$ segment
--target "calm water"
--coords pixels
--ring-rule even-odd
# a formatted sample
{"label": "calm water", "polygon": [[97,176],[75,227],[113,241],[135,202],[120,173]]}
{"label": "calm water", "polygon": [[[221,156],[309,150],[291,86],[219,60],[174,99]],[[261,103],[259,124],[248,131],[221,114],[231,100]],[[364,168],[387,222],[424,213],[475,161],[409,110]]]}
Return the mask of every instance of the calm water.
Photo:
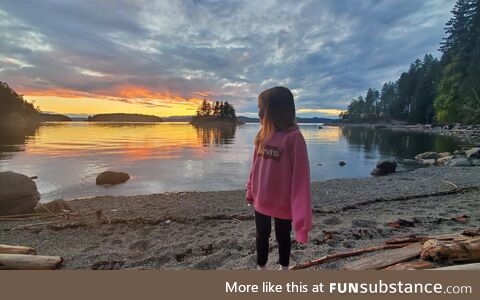
{"label": "calm water", "polygon": [[[0,171],[10,170],[32,176],[38,176],[36,183],[44,201],[60,198],[68,199],[98,195],[129,195],[179,191],[225,190],[243,188],[249,173],[253,151],[252,141],[259,128],[259,124],[247,124],[231,129],[201,129],[185,123],[158,123],[154,124],[69,122],[71,123],[48,123],[41,126],[33,137],[18,141],[3,141],[0,145]],[[300,128],[306,140],[309,154],[312,181],[339,178],[368,176],[377,161],[384,158],[394,158],[398,161],[425,151],[452,151],[456,149],[456,142],[449,138],[423,134],[403,133],[357,128],[324,127],[318,130],[318,124],[301,124]],[[133,177],[125,184],[109,187],[95,186],[95,179],[98,174],[108,169],[125,171]],[[343,168],[337,164],[341,159],[347,163]],[[407,165],[400,164],[400,169],[406,169]]]}

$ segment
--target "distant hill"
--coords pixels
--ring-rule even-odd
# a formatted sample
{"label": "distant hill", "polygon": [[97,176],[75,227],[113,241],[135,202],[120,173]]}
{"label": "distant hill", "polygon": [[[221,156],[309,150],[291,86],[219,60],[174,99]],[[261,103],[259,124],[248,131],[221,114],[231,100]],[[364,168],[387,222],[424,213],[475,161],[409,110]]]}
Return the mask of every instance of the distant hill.
{"label": "distant hill", "polygon": [[52,114],[44,113],[40,113],[39,116],[40,121],[43,122],[49,122],[47,121],[56,122],[67,121],[71,121],[73,120],[69,117],[64,115],[58,114]]}
{"label": "distant hill", "polygon": [[87,121],[96,122],[163,122],[162,118],[156,116],[150,115],[135,114],[115,113],[110,114],[99,114],[92,116],[88,117]]}
{"label": "distant hill", "polygon": [[[337,123],[341,120],[337,119],[323,118],[316,117],[312,117],[314,118],[296,118],[297,122],[300,123]],[[243,116],[239,116],[238,119],[243,122],[248,123],[258,123],[260,122],[259,118],[252,118]]]}

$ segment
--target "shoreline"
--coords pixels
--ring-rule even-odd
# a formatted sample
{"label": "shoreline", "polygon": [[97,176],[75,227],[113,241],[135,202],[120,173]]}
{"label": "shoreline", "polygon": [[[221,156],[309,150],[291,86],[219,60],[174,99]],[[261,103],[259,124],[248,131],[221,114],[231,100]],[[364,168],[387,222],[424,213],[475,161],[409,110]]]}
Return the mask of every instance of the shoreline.
{"label": "shoreline", "polygon": [[463,146],[480,146],[480,125],[465,125],[457,124],[453,126],[446,125],[442,126],[434,126],[431,124],[423,124],[409,125],[403,124],[381,123],[369,124],[371,123],[329,123],[325,126],[350,127],[358,127],[405,132],[414,132],[431,134],[435,134],[452,137],[467,144]]}
{"label": "shoreline", "polygon": [[[166,193],[134,196],[105,196],[68,201],[74,210],[84,212],[85,216],[37,226],[17,227],[42,221],[1,221],[2,243],[35,247],[41,255],[59,255],[65,259],[63,269],[162,269],[167,270],[190,269],[255,269],[255,231],[252,207],[246,205],[243,189],[223,191]],[[384,240],[407,234],[430,235],[458,232],[468,227],[480,227],[480,167],[452,167],[438,166],[397,173],[387,176],[329,180],[312,183],[313,227],[308,245],[301,245],[293,241],[292,246],[291,265],[304,262],[328,254],[368,246],[382,244]],[[277,256],[277,246],[272,233],[270,243],[271,250],[268,268],[275,269]],[[349,258],[314,267],[320,269],[339,269]],[[387,224],[400,219],[408,220],[412,226],[393,228]],[[467,216],[465,221],[456,220],[460,216]],[[101,210],[100,216],[90,213]]]}

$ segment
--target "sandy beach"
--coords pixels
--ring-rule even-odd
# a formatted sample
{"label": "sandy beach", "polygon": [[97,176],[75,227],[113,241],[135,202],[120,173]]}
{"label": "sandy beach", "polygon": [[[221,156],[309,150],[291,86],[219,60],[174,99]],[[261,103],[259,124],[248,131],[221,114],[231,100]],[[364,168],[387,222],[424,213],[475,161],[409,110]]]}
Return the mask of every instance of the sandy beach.
{"label": "sandy beach", "polygon": [[[255,268],[255,231],[252,208],[245,203],[243,190],[171,193],[124,197],[108,196],[74,200],[70,202],[75,211],[81,211],[85,216],[48,224],[22,227],[30,224],[41,223],[43,220],[5,221],[0,222],[0,242],[6,244],[14,244],[34,247],[41,255],[58,255],[64,258],[63,269],[249,269]],[[313,228],[308,245],[301,245],[295,242],[292,246],[291,265],[304,262],[331,253],[373,245],[382,244],[384,240],[400,235],[415,234],[427,235],[459,232],[468,227],[480,227],[480,167],[430,167],[408,172],[400,172],[389,176],[352,179],[338,179],[312,183],[312,194],[314,213]],[[272,233],[269,268],[276,268],[277,247]],[[333,269],[340,268],[348,259],[321,265],[315,268]],[[388,224],[399,219],[408,221],[405,226],[394,228]],[[99,211],[103,213],[98,217],[90,212]]]}

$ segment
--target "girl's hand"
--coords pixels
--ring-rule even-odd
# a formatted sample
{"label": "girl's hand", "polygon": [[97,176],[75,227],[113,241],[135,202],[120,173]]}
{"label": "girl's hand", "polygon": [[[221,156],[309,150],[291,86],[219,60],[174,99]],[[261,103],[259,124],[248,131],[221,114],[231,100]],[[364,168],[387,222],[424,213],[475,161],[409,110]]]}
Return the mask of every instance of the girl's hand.
{"label": "girl's hand", "polygon": [[248,204],[253,205],[254,199],[246,197],[246,200]]}

